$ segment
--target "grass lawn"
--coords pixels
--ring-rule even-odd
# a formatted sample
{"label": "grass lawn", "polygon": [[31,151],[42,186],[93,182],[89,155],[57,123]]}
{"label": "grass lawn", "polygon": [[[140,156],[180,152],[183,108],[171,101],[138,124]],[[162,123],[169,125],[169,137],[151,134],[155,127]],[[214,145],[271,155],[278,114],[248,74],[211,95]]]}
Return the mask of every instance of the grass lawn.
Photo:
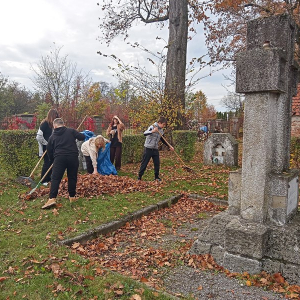
{"label": "grass lawn", "polygon": [[[142,181],[149,181],[149,186],[155,187],[150,190],[127,193],[120,193],[109,195],[104,194],[95,197],[83,198],[72,204],[65,198],[58,198],[59,205],[56,209],[42,210],[41,207],[47,199],[47,195],[28,201],[21,200],[18,195],[27,193],[31,190],[15,182],[15,178],[10,178],[4,170],[0,170],[0,262],[0,299],[115,299],[116,295],[118,299],[170,299],[165,294],[156,292],[141,282],[135,281],[110,271],[102,272],[95,264],[91,264],[90,260],[74,253],[67,247],[59,246],[57,241],[76,236],[90,229],[112,220],[125,216],[129,213],[181,193],[191,193],[214,198],[227,199],[228,176],[230,168],[222,166],[202,166],[202,144],[198,143],[197,152],[193,161],[187,164],[196,174],[184,170],[175,155],[168,151],[161,153],[161,173],[162,183],[154,183],[153,166],[150,162]],[[123,166],[118,175],[136,179],[140,164],[129,164]],[[121,286],[122,293],[118,294]],[[141,298],[136,297],[141,294]]]}

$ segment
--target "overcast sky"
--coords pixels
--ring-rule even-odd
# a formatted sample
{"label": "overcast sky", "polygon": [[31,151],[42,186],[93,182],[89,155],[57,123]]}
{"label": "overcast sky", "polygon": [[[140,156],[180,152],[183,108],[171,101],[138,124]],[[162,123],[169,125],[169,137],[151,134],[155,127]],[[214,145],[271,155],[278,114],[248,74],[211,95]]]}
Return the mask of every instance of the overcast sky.
{"label": "overcast sky", "polygon": [[[96,0],[1,0],[0,21],[0,71],[4,76],[21,84],[29,89],[33,88],[32,80],[33,76],[31,65],[35,65],[42,57],[47,55],[53,47],[63,47],[60,54],[68,56],[69,60],[76,63],[78,68],[92,77],[94,81],[104,81],[108,83],[117,83],[108,67],[117,65],[112,61],[97,54],[97,50],[107,54],[115,54],[125,62],[133,64],[147,65],[147,55],[141,50],[129,46],[122,38],[118,38],[108,47],[97,39],[100,34],[99,23],[100,25],[101,10]],[[223,70],[202,79],[194,91],[201,90],[206,94],[209,104],[213,104],[217,110],[224,110],[220,103],[221,98],[226,95],[227,91],[222,85],[226,85],[223,74],[229,74],[228,70]],[[129,42],[138,42],[147,48],[156,51],[161,51],[164,45],[163,40],[157,40],[156,35],[167,39],[167,29],[160,30],[153,24],[148,26],[142,25],[133,28],[130,32]],[[203,36],[199,34],[188,44],[188,58],[204,55],[205,51]],[[207,76],[211,71],[207,69],[202,72],[201,76]]]}

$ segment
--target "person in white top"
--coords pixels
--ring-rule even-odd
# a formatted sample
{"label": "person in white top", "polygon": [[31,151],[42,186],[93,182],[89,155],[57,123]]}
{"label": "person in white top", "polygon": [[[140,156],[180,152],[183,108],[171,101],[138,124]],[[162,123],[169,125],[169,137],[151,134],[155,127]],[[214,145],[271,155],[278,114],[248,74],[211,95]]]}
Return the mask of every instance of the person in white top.
{"label": "person in white top", "polygon": [[109,142],[110,141],[106,139],[101,135],[97,135],[99,136],[93,137],[83,143],[81,147],[81,150],[85,158],[87,168],[87,172],[90,174],[98,174],[97,169],[97,161],[99,149],[101,148],[105,149],[105,144]]}

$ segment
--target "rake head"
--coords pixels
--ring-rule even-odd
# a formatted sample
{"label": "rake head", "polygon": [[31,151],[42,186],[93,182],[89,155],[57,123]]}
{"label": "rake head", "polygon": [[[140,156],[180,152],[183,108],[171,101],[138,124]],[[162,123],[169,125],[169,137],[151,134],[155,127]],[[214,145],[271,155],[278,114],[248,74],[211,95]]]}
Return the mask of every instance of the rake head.
{"label": "rake head", "polygon": [[193,169],[189,167],[184,165],[183,168],[183,169],[187,171],[195,174],[196,173]]}

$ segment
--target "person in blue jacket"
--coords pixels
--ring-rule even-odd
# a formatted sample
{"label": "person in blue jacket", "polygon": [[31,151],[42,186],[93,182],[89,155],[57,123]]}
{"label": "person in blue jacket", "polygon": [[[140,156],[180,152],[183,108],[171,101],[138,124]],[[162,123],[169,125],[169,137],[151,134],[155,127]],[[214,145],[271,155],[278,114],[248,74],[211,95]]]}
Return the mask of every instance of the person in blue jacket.
{"label": "person in blue jacket", "polygon": [[[144,136],[146,136],[144,147],[144,151],[141,164],[138,175],[138,180],[142,180],[141,179],[144,173],[151,158],[152,158],[154,165],[154,172],[155,180],[160,181],[162,180],[159,176],[160,166],[160,161],[158,148],[158,144],[160,140],[166,145],[169,146],[166,142],[162,137],[163,133],[163,129],[167,124],[166,118],[161,116],[159,119],[144,132]],[[170,150],[174,152],[174,149],[171,145]]]}

